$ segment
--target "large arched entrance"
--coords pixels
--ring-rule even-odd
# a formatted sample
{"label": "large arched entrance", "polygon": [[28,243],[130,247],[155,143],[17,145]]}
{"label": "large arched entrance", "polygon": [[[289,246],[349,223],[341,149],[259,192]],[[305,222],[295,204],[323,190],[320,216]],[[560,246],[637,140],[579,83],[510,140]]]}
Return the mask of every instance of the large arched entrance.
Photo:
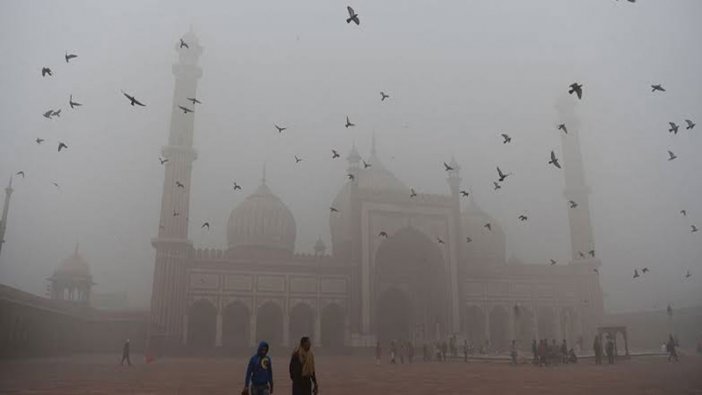
{"label": "large arched entrance", "polygon": [[500,306],[496,306],[491,309],[489,316],[490,330],[490,346],[493,351],[501,352],[507,350],[508,343],[509,317],[506,309]]}
{"label": "large arched entrance", "polygon": [[321,318],[321,341],[323,349],[338,350],[344,347],[345,333],[345,312],[343,308],[337,304],[331,303],[322,309]]}
{"label": "large arched entrance", "polygon": [[417,229],[407,227],[400,230],[382,243],[376,252],[374,295],[375,295],[374,318],[376,334],[381,342],[393,339],[428,341],[447,337],[450,333],[448,315],[450,304],[448,279],[445,275],[444,264],[440,247]]}
{"label": "large arched entrance", "polygon": [[247,347],[249,343],[250,314],[248,308],[238,301],[227,305],[223,311],[222,334],[223,347],[230,349]]}
{"label": "large arched entrance", "polygon": [[267,302],[259,307],[256,316],[256,329],[257,341],[267,341],[271,347],[277,347],[282,345],[283,341],[283,312],[278,304],[271,302]]}
{"label": "large arched entrance", "polygon": [[315,314],[311,307],[304,303],[299,303],[290,310],[289,325],[289,337],[291,345],[297,345],[302,336],[307,336],[313,338]]}
{"label": "large arched entrance", "polygon": [[188,313],[188,336],[187,343],[191,346],[201,348],[209,348],[214,347],[216,332],[216,320],[217,312],[215,307],[208,301],[203,299],[197,301],[190,306]]}

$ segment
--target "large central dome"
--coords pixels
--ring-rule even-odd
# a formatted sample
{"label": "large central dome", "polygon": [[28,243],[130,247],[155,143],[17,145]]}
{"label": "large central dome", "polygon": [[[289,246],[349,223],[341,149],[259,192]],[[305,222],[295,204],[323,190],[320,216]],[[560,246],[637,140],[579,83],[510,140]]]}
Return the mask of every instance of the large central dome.
{"label": "large central dome", "polygon": [[293,253],[296,236],[296,226],[294,218],[287,206],[275,195],[271,191],[264,181],[257,189],[240,204],[232,210],[228,223],[227,232],[229,249],[253,247],[282,251],[288,253]]}

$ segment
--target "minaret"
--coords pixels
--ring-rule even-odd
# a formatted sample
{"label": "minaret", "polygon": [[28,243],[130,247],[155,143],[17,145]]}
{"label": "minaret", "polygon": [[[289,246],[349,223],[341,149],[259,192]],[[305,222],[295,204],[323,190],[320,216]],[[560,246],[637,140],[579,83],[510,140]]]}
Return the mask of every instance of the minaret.
{"label": "minaret", "polygon": [[[171,350],[184,342],[182,338],[183,328],[187,325],[185,296],[186,290],[185,268],[193,253],[192,244],[188,237],[188,223],[192,164],[197,155],[193,147],[194,116],[198,113],[193,103],[188,102],[186,98],[196,98],[197,82],[202,75],[202,71],[197,62],[203,50],[192,29],[182,39],[190,48],[175,46],[179,59],[172,67],[175,83],[168,144],[162,148],[162,155],[166,160],[158,236],[151,241],[156,250],[151,309],[151,320],[149,330],[149,347],[156,352]],[[193,113],[184,114],[178,107],[180,105],[193,109]]]}
{"label": "minaret", "polygon": [[5,190],[5,197],[3,209],[2,218],[0,221],[0,253],[1,253],[3,245],[5,241],[5,236],[10,199],[13,192],[12,183],[12,177],[10,177],[9,183]]}
{"label": "minaret", "polygon": [[[589,258],[588,252],[595,249],[589,209],[589,197],[591,190],[586,184],[584,168],[579,142],[579,135],[580,123],[574,111],[574,101],[569,97],[564,97],[555,105],[560,119],[559,123],[566,124],[567,134],[561,131],[562,160],[565,179],[565,187],[564,194],[569,217],[572,261],[582,260],[580,253],[584,254]],[[576,203],[578,207],[570,208],[569,200]]]}

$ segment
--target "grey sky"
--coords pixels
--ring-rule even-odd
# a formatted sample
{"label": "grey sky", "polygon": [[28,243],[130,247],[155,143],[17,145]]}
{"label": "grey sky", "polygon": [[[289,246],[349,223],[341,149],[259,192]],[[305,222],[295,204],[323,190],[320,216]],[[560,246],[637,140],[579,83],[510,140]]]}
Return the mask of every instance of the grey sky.
{"label": "grey sky", "polygon": [[[0,120],[0,182],[21,169],[28,177],[17,180],[0,270],[0,281],[42,294],[46,278],[79,240],[82,252],[92,265],[98,292],[127,290],[134,306],[148,307],[154,255],[149,239],[157,233],[163,170],[157,160],[168,133],[173,87],[171,65],[176,59],[175,44],[192,23],[205,49],[200,62],[204,72],[197,92],[204,104],[197,108],[195,142],[199,155],[193,170],[190,234],[197,246],[226,247],[226,223],[231,209],[259,184],[263,162],[267,163],[269,186],[291,208],[297,223],[297,251],[309,252],[318,235],[329,243],[328,206],[345,180],[346,161],[329,159],[331,147],[347,153],[354,140],[364,157],[368,155],[372,131],[376,132],[378,152],[385,165],[403,181],[421,192],[448,193],[441,163],[454,155],[463,169],[464,186],[472,189],[479,205],[497,219],[507,232],[509,254],[531,264],[568,259],[569,243],[562,174],[546,164],[550,150],[561,151],[554,105],[574,80],[584,83],[584,98],[576,105],[583,124],[580,138],[589,183],[592,188],[591,211],[607,307],[611,310],[649,309],[702,303],[702,233],[690,234],[690,223],[702,227],[701,127],[673,136],[667,132],[668,121],[702,120],[702,53],[700,49],[702,2],[694,0],[619,2],[613,0],[491,1],[284,1],[258,2],[126,1],[4,1],[0,1]],[[498,194],[491,189],[497,165],[515,173]],[[361,26],[344,23],[348,3],[360,14]],[[148,104],[145,109],[129,107],[120,88]],[[63,108],[61,119],[46,120],[41,113],[57,106]],[[631,278],[633,268],[647,266],[653,272],[635,282]],[[85,106],[73,112],[66,107],[70,93]],[[66,49],[80,56],[67,65],[62,58]],[[651,94],[651,83],[662,83],[668,92]],[[41,66],[52,67],[55,77],[41,78]],[[67,152],[56,153],[57,139],[70,145]],[[513,144],[503,145],[499,133],[512,134]],[[205,219],[213,225],[210,233],[198,229]],[[283,135],[276,134],[273,122],[289,128]],[[231,191],[232,179],[243,185],[244,192]],[[392,99],[380,102],[379,90],[389,92]],[[527,224],[515,220],[524,211],[530,215]],[[344,129],[346,114],[358,125]],[[304,158],[302,165],[294,166],[293,154]],[[668,163],[668,148],[680,157]],[[48,140],[40,147],[33,142],[36,136]],[[688,268],[694,277],[682,281]]]}

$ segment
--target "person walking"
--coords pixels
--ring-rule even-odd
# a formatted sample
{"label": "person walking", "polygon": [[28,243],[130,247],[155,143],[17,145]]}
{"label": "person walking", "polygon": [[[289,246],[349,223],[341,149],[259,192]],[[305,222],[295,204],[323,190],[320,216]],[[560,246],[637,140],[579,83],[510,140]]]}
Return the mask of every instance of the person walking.
{"label": "person walking", "polygon": [[609,364],[614,364],[615,360],[615,351],[614,342],[611,337],[612,336],[608,336],[606,346],[606,352]]}
{"label": "person walking", "polygon": [[382,350],[380,341],[377,341],[375,352],[376,360],[376,365],[379,366],[381,361],[382,354]]}
{"label": "person walking", "polygon": [[319,387],[316,377],[315,361],[313,352],[311,350],[311,343],[310,338],[305,336],[301,338],[299,345],[292,355],[289,366],[289,371],[292,382],[292,395],[318,395]]}
{"label": "person walking", "polygon": [[120,365],[123,366],[125,361],[126,360],[129,367],[133,366],[132,365],[130,358],[130,340],[128,339],[127,338],[123,346],[122,353],[122,357]]}
{"label": "person walking", "polygon": [[669,339],[666,345],[666,348],[669,355],[668,356],[668,361],[674,360],[674,361],[678,362],[678,357],[676,349],[676,343],[672,335],[673,334],[669,335]]}
{"label": "person walking", "polygon": [[255,354],[251,357],[247,366],[243,393],[253,395],[268,395],[273,393],[273,379],[271,358],[268,356],[269,346],[267,342],[261,341]]}
{"label": "person walking", "polygon": [[593,346],[593,350],[595,358],[595,361],[596,365],[601,365],[602,361],[602,346],[601,339],[599,335],[596,335],[594,339]]}
{"label": "person walking", "polygon": [[516,366],[517,364],[517,360],[518,354],[516,340],[512,340],[511,345],[511,349],[510,354],[512,362],[512,365]]}

